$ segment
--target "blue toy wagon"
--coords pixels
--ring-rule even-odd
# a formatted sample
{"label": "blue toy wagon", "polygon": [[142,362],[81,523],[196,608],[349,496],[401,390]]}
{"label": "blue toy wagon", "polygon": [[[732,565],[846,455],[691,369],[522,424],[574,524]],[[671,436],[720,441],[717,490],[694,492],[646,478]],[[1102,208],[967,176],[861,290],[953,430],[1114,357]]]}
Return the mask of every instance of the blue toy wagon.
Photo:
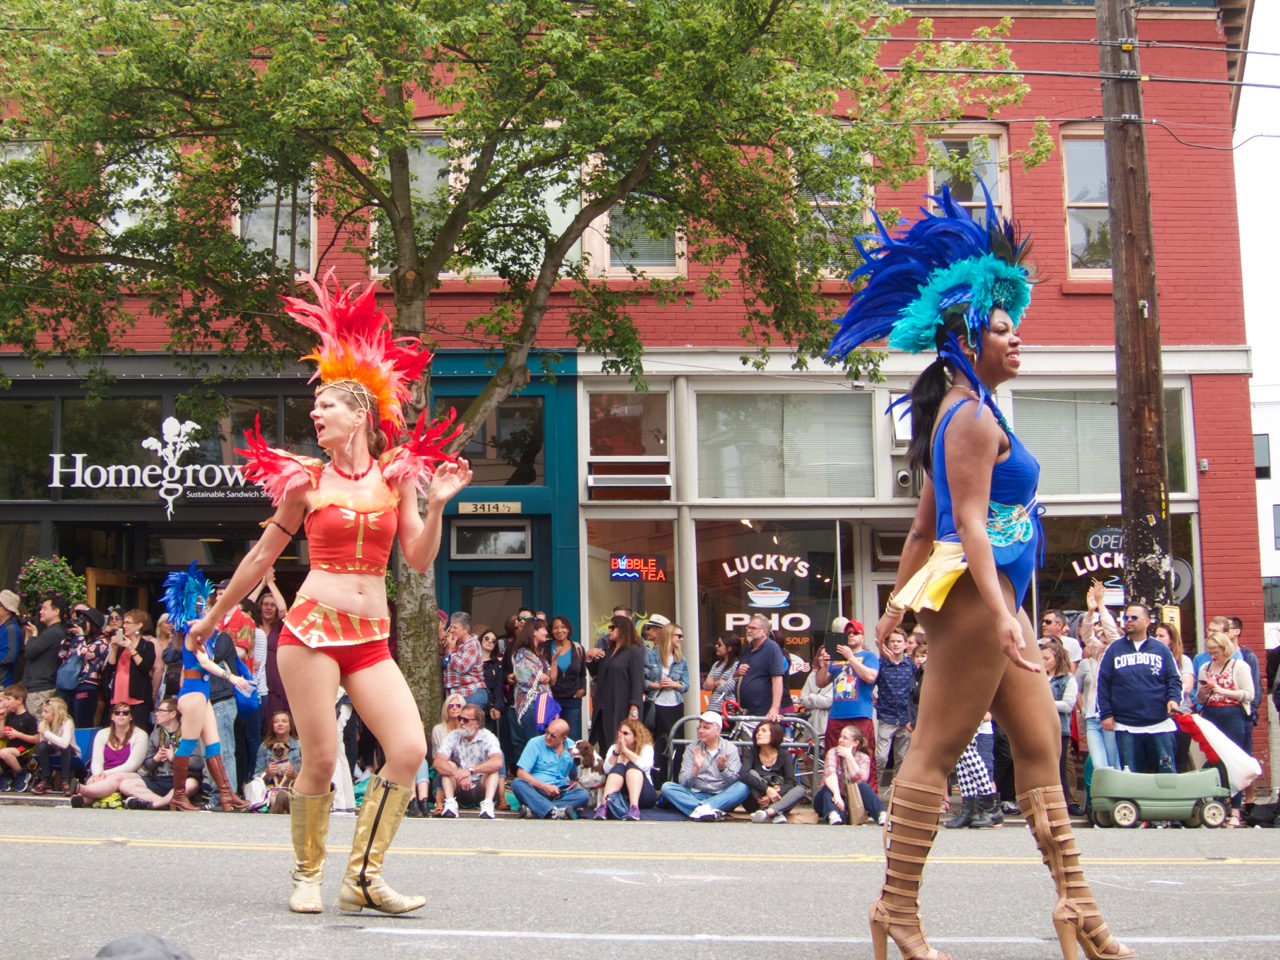
{"label": "blue toy wagon", "polygon": [[1098,769],[1093,772],[1091,784],[1091,800],[1094,822],[1103,827],[1135,827],[1143,821],[1179,821],[1187,827],[1220,827],[1227,817],[1225,800],[1231,794],[1223,787],[1217,769],[1208,769],[1178,774],[1143,774],[1111,769]]}

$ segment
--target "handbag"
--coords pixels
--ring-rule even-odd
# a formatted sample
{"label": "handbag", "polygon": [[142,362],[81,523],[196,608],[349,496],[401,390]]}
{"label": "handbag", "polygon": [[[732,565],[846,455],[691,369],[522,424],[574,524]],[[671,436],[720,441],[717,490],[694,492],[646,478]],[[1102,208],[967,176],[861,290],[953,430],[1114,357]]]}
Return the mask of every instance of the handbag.
{"label": "handbag", "polygon": [[236,686],[232,685],[237,706],[237,715],[244,715],[252,714],[258,710],[260,705],[260,698],[258,688],[249,669],[245,663],[236,656],[233,667],[224,662],[222,666],[226,669],[249,681],[251,690],[248,694],[242,693]]}
{"label": "handbag", "polygon": [[84,660],[81,654],[72,652],[56,671],[55,684],[57,689],[72,691],[77,689],[83,669]]}
{"label": "handbag", "polygon": [[544,692],[538,694],[534,707],[536,730],[543,733],[547,726],[557,718],[561,712],[560,704],[549,693]]}
{"label": "handbag", "polygon": [[844,780],[846,811],[846,824],[854,826],[861,825],[867,818],[858,783],[845,776]]}

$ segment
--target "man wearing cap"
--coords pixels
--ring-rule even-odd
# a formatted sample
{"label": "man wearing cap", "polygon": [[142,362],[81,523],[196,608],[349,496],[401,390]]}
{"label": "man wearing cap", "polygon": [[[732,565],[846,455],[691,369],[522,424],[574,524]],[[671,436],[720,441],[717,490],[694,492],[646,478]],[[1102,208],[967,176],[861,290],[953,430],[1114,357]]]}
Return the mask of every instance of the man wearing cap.
{"label": "man wearing cap", "polygon": [[709,711],[699,715],[697,742],[686,749],[677,781],[668,781],[661,787],[661,793],[666,802],[694,820],[720,820],[745,800],[749,792],[747,786],[740,781],[741,761],[736,747],[721,737],[722,715]]}
{"label": "man wearing cap", "polygon": [[[830,751],[838,744],[840,733],[844,727],[852,725],[859,728],[868,744],[876,743],[873,719],[875,684],[879,674],[880,662],[877,655],[864,647],[865,631],[861,621],[850,619],[844,629],[846,642],[835,647],[839,659],[819,667],[815,682],[821,689],[833,684],[832,703],[825,730],[824,749]],[[873,768],[868,784],[874,790],[878,789],[878,779]]]}
{"label": "man wearing cap", "polygon": [[2,590],[0,594],[0,688],[7,687],[15,683],[17,679],[16,674],[17,661],[22,648],[23,631],[17,619],[20,611],[20,603],[18,595],[10,590]]}

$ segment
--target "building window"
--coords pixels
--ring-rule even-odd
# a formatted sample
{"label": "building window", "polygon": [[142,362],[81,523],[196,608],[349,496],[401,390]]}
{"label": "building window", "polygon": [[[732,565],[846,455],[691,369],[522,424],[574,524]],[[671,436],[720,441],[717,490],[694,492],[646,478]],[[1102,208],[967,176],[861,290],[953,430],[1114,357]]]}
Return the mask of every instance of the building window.
{"label": "building window", "polygon": [[300,180],[285,184],[268,182],[255,203],[242,208],[238,221],[240,238],[252,249],[269,253],[277,269],[299,272],[312,272],[314,268],[312,253],[312,188],[309,181]]}
{"label": "building window", "polygon": [[[224,398],[225,412],[216,422],[216,429],[212,431],[203,430],[195,436],[199,445],[188,455],[186,463],[234,464],[242,462],[240,456],[235,452],[237,447],[243,447],[245,435],[256,423],[260,423],[262,435],[272,447],[278,444],[277,396],[252,398]],[[179,405],[179,418],[184,419]],[[314,424],[311,431],[314,437]]]}
{"label": "building window", "polygon": [[[806,236],[810,239],[806,246],[819,245],[828,247],[831,255],[824,264],[815,264],[824,276],[842,279],[849,276],[862,262],[851,239],[871,223],[870,212],[874,198],[860,176],[851,172],[844,176],[825,176],[823,171],[815,171],[811,177],[798,172],[797,186],[802,198],[808,203],[812,216],[807,225]],[[831,157],[834,149],[830,144],[819,147],[817,152],[823,157]]]}
{"label": "building window", "polygon": [[1254,446],[1256,479],[1271,479],[1271,469],[1269,445],[1269,434],[1255,434],[1253,438]]}
{"label": "building window", "polygon": [[1273,525],[1275,549],[1280,551],[1280,505],[1273,505]]}
{"label": "building window", "polygon": [[[143,438],[160,438],[162,427],[161,402],[159,398],[110,398],[99,401],[68,399],[62,401],[61,435],[59,448],[63,456],[62,499],[123,500],[154,500],[158,497],[156,489],[116,482],[109,467],[146,466],[161,461],[141,445]],[[77,454],[84,454],[84,484],[77,487],[68,477]]]}
{"label": "building window", "polygon": [[529,559],[531,555],[530,521],[467,520],[457,519],[451,525],[452,537],[450,559]]}
{"label": "building window", "polygon": [[656,234],[649,231],[641,218],[630,214],[626,204],[617,204],[610,210],[607,228],[610,254],[609,267],[612,272],[630,268],[674,271],[677,265],[676,236],[672,233]]}
{"label": "building window", "polygon": [[168,156],[159,151],[148,151],[137,157],[109,165],[104,172],[104,186],[109,196],[116,197],[116,205],[110,216],[103,222],[103,229],[111,238],[119,238],[127,231],[144,224],[156,224],[163,218],[168,192],[166,182],[171,175]]}
{"label": "building window", "polygon": [[590,457],[659,458],[666,459],[668,455],[667,393],[594,393],[589,396],[589,453]]}
{"label": "building window", "polygon": [[[543,398],[539,396],[508,397],[500,403],[477,428],[471,439],[459,454],[469,460],[473,471],[472,486],[512,486],[545,484]],[[444,416],[453,407],[461,417],[472,401],[472,396],[437,396],[434,402],[435,416]]]}
{"label": "building window", "polygon": [[[425,249],[444,218],[444,210],[437,205],[447,201],[446,192],[450,184],[448,159],[442,152],[446,142],[442,134],[425,132],[413,140],[408,149],[408,157],[415,227],[420,249]],[[394,240],[384,213],[380,210],[372,220],[372,242],[374,249],[374,270],[377,275],[388,275],[396,263]],[[389,178],[389,170],[384,162],[382,170],[383,176]]]}
{"label": "building window", "polygon": [[1280,577],[1263,577],[1264,597],[1264,621],[1270,623],[1280,621]]}
{"label": "building window", "polygon": [[0,500],[35,500],[47,498],[50,475],[50,454],[53,449],[54,401],[49,399],[6,398],[0,401],[0,450],[4,451],[0,459]]}
{"label": "building window", "polygon": [[1073,135],[1063,137],[1066,219],[1070,261],[1070,273],[1074,276],[1089,276],[1110,275],[1112,260],[1109,213],[1109,200],[1105,144],[1100,131],[1091,136]]}
{"label": "building window", "polygon": [[[951,132],[931,143],[930,193],[938,193],[944,185],[949,185],[954,200],[970,211],[976,221],[985,222],[985,199],[978,181],[986,186],[998,217],[1008,217],[1007,141],[1003,129],[990,125],[974,124]],[[971,171],[962,173],[947,164],[969,163]]]}
{"label": "building window", "polygon": [[697,397],[698,490],[701,498],[853,498],[874,496],[874,471],[872,447],[872,400],[871,395],[806,393],[793,394],[709,393]]}
{"label": "building window", "polygon": [[[1118,494],[1120,490],[1119,430],[1115,390],[1091,391],[1014,391],[1014,424],[1018,435],[1039,461],[1041,470],[1038,492],[1042,495]],[[1176,493],[1187,493],[1186,445],[1182,404],[1183,390],[1165,390],[1165,428],[1170,490]]]}

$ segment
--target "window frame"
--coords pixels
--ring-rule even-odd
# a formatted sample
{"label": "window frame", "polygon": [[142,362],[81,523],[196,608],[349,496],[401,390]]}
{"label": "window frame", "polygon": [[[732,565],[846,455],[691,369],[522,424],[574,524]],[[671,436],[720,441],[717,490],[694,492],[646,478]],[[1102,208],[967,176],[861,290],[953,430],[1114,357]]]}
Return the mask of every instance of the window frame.
{"label": "window frame", "polygon": [[[821,212],[833,207],[846,207],[853,204],[862,204],[861,224],[870,231],[875,227],[873,213],[875,209],[876,193],[874,184],[861,180],[858,185],[859,191],[857,198],[840,198],[833,196],[819,196],[806,190],[802,183],[796,180],[795,184],[798,195],[802,193],[807,197],[808,206]],[[851,271],[835,269],[829,264],[816,271],[823,280],[846,281]],[[863,154],[863,160],[868,167],[874,166],[875,160],[871,154]],[[830,233],[830,221],[822,214],[822,218],[827,224]]]}
{"label": "window frame", "polygon": [[[369,218],[369,274],[371,280],[383,280],[390,276],[394,265],[384,267],[373,258],[380,226],[376,215]],[[415,124],[417,129],[413,136],[421,141],[437,138],[447,143],[448,139],[443,129],[434,122],[418,120]],[[457,172],[448,164],[444,182],[451,195],[455,195],[461,186]],[[443,272],[441,277],[457,277],[463,274]],[[378,163],[386,163],[375,150],[374,155]]]}
{"label": "window frame", "polygon": [[[964,140],[969,142],[984,138],[994,142],[991,160],[996,164],[996,179],[999,197],[992,200],[998,218],[1009,218],[1012,205],[1011,180],[1009,170],[1009,155],[1008,130],[1000,124],[976,121],[962,121],[945,127],[938,135],[929,138],[926,151],[939,142]],[[929,162],[926,154],[928,193],[933,196],[941,190],[936,177],[936,168]],[[983,201],[957,202],[971,212],[985,209],[985,198]]]}
{"label": "window frame", "polygon": [[[631,271],[626,266],[614,266],[612,262],[612,247],[609,241],[609,231],[613,207],[587,225],[580,239],[582,255],[588,266],[587,272],[589,276],[608,279],[633,279]],[[687,276],[687,241],[684,230],[676,230],[673,238],[674,250],[673,263],[669,266],[644,266],[634,268],[641,274],[654,277],[671,278]],[[613,206],[625,206],[625,198]]]}
{"label": "window frame", "polygon": [[[1266,432],[1259,434],[1253,434],[1255,461],[1255,478],[1259,480],[1272,480],[1272,475],[1269,436]],[[1265,462],[1259,462],[1259,439],[1263,442],[1265,457]]]}
{"label": "window frame", "polygon": [[1067,273],[1069,279],[1091,280],[1109,280],[1113,278],[1114,248],[1112,254],[1113,266],[1106,268],[1078,268],[1074,266],[1071,248],[1071,211],[1076,210],[1108,210],[1110,201],[1103,202],[1073,203],[1070,198],[1070,173],[1066,147],[1069,141],[1094,141],[1103,143],[1105,160],[1104,128],[1101,123],[1089,122],[1062,126],[1060,132],[1060,147],[1063,159],[1062,172],[1063,223]]}

